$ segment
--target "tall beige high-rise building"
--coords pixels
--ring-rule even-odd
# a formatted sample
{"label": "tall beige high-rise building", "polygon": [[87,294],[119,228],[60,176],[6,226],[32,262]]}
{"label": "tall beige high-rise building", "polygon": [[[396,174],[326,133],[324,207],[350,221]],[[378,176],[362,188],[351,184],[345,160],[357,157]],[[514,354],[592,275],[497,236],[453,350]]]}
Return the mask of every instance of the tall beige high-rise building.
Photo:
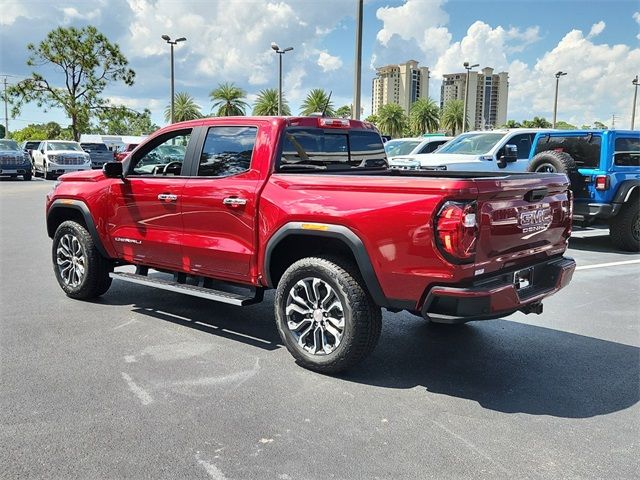
{"label": "tall beige high-rise building", "polygon": [[428,67],[418,67],[418,62],[414,60],[410,60],[403,64],[399,64],[389,65],[377,68],[377,74],[372,83],[372,113],[377,114],[380,108],[384,105],[391,103],[399,104],[407,114],[415,101],[420,98],[428,98],[429,90],[429,71]]}
{"label": "tall beige high-rise building", "polygon": [[[497,128],[506,123],[507,119],[508,89],[508,72],[495,73],[492,68],[486,67],[481,72],[471,71],[469,75],[469,96],[467,106],[467,119],[470,130],[480,130]],[[444,74],[441,89],[440,107],[443,108],[447,101],[457,99],[464,101],[467,73]]]}

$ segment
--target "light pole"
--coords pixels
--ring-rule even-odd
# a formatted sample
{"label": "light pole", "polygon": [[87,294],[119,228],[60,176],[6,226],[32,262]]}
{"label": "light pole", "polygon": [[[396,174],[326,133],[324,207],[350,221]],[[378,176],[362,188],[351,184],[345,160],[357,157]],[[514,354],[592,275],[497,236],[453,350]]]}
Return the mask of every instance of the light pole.
{"label": "light pole", "polygon": [[358,120],[360,119],[361,85],[361,71],[362,49],[362,36],[363,14],[363,0],[358,0],[357,4],[356,19],[356,37],[355,41],[356,45],[355,55],[354,78],[354,94],[352,114],[352,118]]}
{"label": "light pole", "polygon": [[467,70],[465,86],[464,106],[463,111],[463,120],[462,133],[466,132],[466,123],[468,103],[468,99],[470,78],[470,70],[474,68],[479,66],[479,64],[470,65],[469,62],[464,62],[463,67]]}
{"label": "light pole", "polygon": [[558,71],[555,75],[556,80],[555,91],[554,106],[553,115],[552,128],[556,129],[557,109],[558,98],[559,78],[562,76],[568,75],[567,74],[566,72]]}
{"label": "light pole", "polygon": [[171,80],[171,116],[170,121],[172,125],[175,121],[174,114],[174,97],[175,99],[174,90],[174,47],[177,43],[181,42],[186,41],[186,37],[181,37],[175,40],[171,40],[169,36],[165,34],[160,37],[167,42],[170,46],[170,50]]}
{"label": "light pole", "polygon": [[279,76],[278,99],[278,109],[277,113],[279,117],[282,113],[282,56],[287,52],[293,50],[293,47],[289,47],[282,49],[274,42],[272,42],[271,47],[279,56]]}
{"label": "light pole", "polygon": [[638,82],[638,75],[636,75],[636,76],[632,81],[633,86],[634,84],[634,95],[632,107],[631,126],[631,130],[635,129],[634,128],[635,116],[636,102],[637,98]]}

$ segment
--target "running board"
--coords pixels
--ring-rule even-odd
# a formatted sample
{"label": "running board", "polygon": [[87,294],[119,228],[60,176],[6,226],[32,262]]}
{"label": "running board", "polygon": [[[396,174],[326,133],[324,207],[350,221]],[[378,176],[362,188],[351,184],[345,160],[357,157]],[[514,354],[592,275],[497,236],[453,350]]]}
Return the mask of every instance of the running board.
{"label": "running board", "polygon": [[145,275],[123,272],[110,272],[110,278],[117,279],[128,282],[175,292],[237,306],[244,306],[256,303],[262,301],[263,289],[255,289],[255,296],[244,296],[240,294],[233,293],[197,286],[156,278],[149,277]]}

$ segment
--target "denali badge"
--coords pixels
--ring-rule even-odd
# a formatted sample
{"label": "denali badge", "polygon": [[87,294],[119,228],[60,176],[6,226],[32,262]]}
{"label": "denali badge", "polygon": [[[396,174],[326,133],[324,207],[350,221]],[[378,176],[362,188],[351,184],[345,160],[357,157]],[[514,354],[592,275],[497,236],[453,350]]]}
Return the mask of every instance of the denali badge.
{"label": "denali badge", "polygon": [[524,211],[519,213],[518,220],[518,224],[524,233],[528,233],[542,231],[547,229],[551,223],[552,219],[551,209],[548,207],[541,207],[533,210]]}
{"label": "denali badge", "polygon": [[143,242],[140,241],[135,239],[119,237],[115,237],[114,240],[114,241],[124,243],[131,243],[139,245]]}

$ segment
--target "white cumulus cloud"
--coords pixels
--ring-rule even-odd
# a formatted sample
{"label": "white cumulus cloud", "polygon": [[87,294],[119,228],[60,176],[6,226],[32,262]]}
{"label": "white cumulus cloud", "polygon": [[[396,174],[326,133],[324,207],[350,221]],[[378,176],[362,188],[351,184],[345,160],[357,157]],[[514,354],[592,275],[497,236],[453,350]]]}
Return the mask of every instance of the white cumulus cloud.
{"label": "white cumulus cloud", "polygon": [[593,24],[587,37],[588,38],[592,38],[598,36],[604,30],[606,25],[604,21],[600,21],[594,24]]}
{"label": "white cumulus cloud", "polygon": [[340,57],[331,55],[326,51],[321,51],[318,56],[317,63],[323,70],[325,72],[336,70],[342,67],[343,63]]}

